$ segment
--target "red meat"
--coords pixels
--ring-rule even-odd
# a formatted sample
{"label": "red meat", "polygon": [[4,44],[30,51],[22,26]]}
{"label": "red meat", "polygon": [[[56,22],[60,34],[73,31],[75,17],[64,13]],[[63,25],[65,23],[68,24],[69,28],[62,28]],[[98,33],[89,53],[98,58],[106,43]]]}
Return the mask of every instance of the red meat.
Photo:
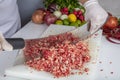
{"label": "red meat", "polygon": [[39,40],[28,41],[25,48],[24,53],[26,60],[26,64],[30,67],[35,69],[39,71],[44,71],[52,73],[55,77],[62,77],[67,76],[71,74],[73,74],[72,70],[79,70],[80,73],[80,71],[84,66],[84,64],[89,62],[90,60],[89,50],[87,44],[79,40],[80,39],[74,36],[70,33],[64,33],[66,34],[62,34],[54,36],[50,36],[47,38],[46,38]]}

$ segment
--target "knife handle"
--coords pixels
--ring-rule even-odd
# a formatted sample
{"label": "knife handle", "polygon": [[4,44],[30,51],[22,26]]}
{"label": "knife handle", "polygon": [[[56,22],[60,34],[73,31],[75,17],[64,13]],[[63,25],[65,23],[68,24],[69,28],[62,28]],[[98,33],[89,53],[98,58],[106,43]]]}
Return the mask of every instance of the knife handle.
{"label": "knife handle", "polygon": [[25,47],[25,43],[24,39],[20,38],[6,38],[7,41],[13,46],[13,50],[17,49],[21,49]]}

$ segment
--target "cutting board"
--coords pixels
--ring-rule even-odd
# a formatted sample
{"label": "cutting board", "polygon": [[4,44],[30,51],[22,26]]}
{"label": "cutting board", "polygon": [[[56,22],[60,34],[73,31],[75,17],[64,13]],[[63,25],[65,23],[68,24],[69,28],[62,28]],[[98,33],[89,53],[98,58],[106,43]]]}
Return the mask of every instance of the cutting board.
{"label": "cutting board", "polygon": [[[15,63],[15,65],[13,67],[9,68],[5,71],[5,74],[9,76],[21,78],[33,80],[94,80],[96,72],[96,65],[97,57],[99,50],[100,44],[102,33],[101,29],[100,31],[97,32],[97,33],[87,40],[86,40],[88,43],[90,51],[90,53],[91,57],[92,55],[91,60],[88,64],[84,65],[90,69],[91,70],[87,73],[85,73],[81,75],[73,75],[66,77],[58,78],[54,78],[54,76],[47,72],[41,71],[37,71],[28,67],[29,66],[24,65],[24,58],[22,49],[21,51],[20,51]],[[50,25],[47,29],[42,35],[41,37],[46,37],[46,36],[58,34],[68,31],[75,29],[75,27],[55,25]],[[84,25],[81,27],[85,27],[88,25]]]}

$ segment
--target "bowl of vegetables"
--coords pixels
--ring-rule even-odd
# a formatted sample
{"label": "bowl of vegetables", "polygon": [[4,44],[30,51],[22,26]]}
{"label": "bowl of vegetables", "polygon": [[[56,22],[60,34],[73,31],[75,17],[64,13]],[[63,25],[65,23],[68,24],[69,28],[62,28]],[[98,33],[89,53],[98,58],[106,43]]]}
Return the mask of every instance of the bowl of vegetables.
{"label": "bowl of vegetables", "polygon": [[39,9],[34,12],[32,16],[32,21],[35,23],[40,24],[44,23],[48,25],[49,26],[51,24],[61,25],[65,26],[63,25],[68,26],[72,26],[79,27],[85,24],[86,22],[84,18],[85,9],[84,8],[79,2],[78,0],[66,0],[68,1],[64,0],[44,0],[43,2],[45,6],[45,8]]}

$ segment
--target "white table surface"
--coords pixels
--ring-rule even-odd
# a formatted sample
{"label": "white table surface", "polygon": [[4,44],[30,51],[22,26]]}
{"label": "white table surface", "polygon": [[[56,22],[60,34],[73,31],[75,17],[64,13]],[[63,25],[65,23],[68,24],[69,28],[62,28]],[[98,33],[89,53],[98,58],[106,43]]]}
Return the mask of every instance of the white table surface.
{"label": "white table surface", "polygon": [[[120,61],[119,63],[120,59],[120,45],[115,44],[108,42],[103,36],[102,39],[100,51],[97,64],[98,64],[96,75],[97,73],[97,75],[95,80],[120,80]],[[4,72],[5,69],[9,67],[12,67],[14,65],[15,59],[18,54],[19,50],[14,50],[16,51],[6,52],[0,52],[0,80],[23,80],[25,79],[21,79],[5,76],[7,77],[3,76]],[[14,37],[20,37],[26,39],[36,38],[40,36],[47,28],[49,26],[42,24],[43,25],[38,25],[31,22],[30,22],[26,25],[13,36]],[[101,71],[102,70],[104,71]],[[114,74],[111,74],[112,73]],[[99,76],[101,77],[98,77]]]}

